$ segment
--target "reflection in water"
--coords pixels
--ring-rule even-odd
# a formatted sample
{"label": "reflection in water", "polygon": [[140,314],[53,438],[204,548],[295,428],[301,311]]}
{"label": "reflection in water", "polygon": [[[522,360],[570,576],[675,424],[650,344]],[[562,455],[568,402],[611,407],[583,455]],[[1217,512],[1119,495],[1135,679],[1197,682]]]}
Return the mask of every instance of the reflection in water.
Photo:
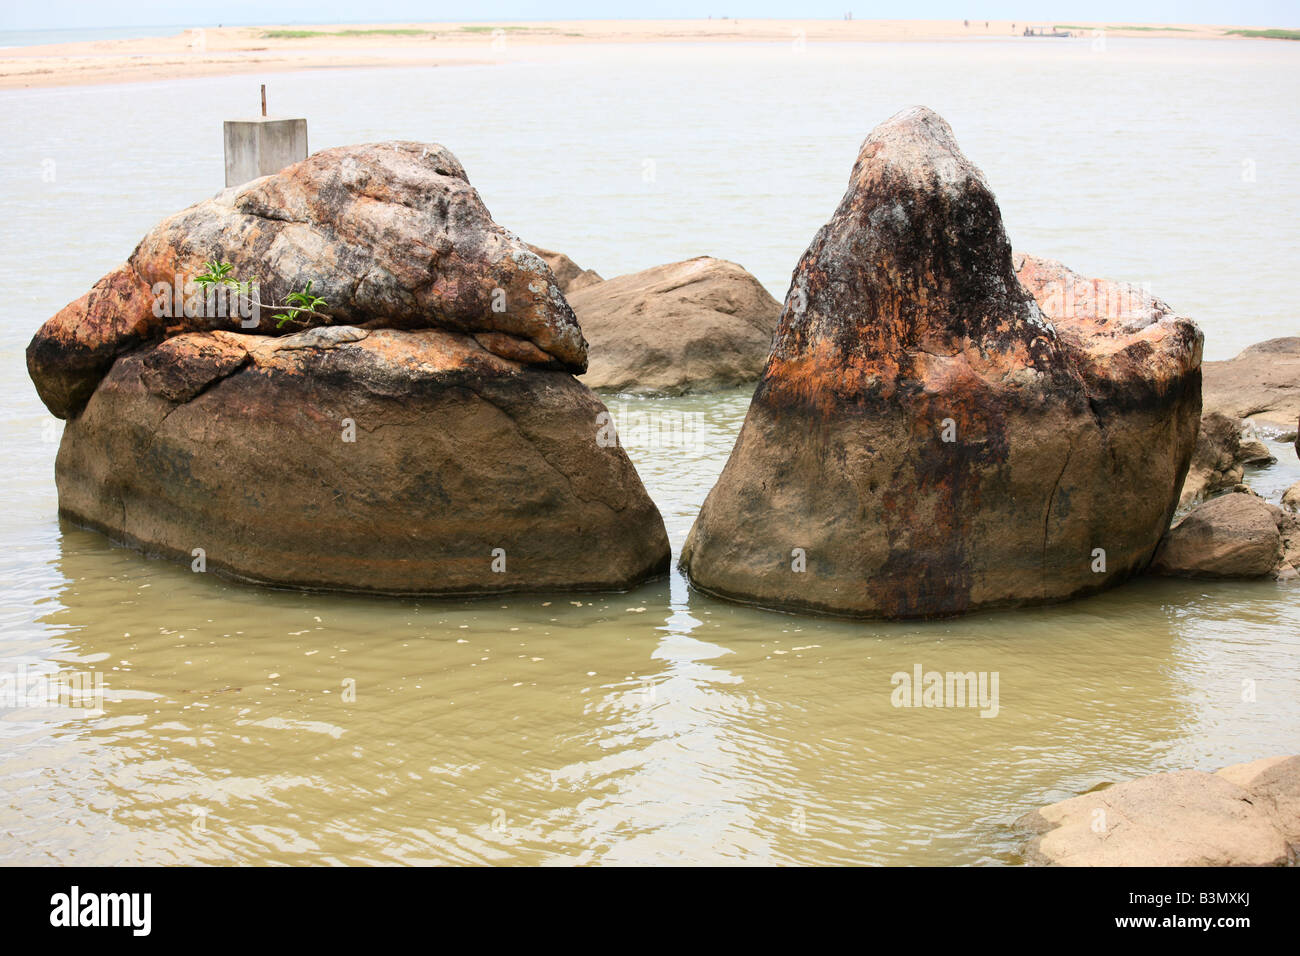
{"label": "reflection in water", "polygon": [[[1213,766],[1295,748],[1300,716],[1293,594],[1272,584],[1226,586],[1150,581],[1071,605],[925,623],[865,624],[784,615],[729,605],[688,591],[680,575],[622,595],[534,595],[472,601],[415,601],[303,594],[245,587],[112,546],[96,534],[64,527],[55,566],[64,583],[39,609],[38,630],[6,635],[2,653],[105,674],[105,716],[15,711],[3,718],[5,862],[804,862],[953,863],[1015,860],[1016,837],[1007,824],[1029,807],[1137,773],[1184,766]],[[976,709],[895,709],[890,676],[918,664],[927,670],[999,672],[999,716],[984,720]],[[642,465],[655,479],[674,480],[668,457]],[[1256,701],[1241,700],[1244,679],[1255,680]]]}

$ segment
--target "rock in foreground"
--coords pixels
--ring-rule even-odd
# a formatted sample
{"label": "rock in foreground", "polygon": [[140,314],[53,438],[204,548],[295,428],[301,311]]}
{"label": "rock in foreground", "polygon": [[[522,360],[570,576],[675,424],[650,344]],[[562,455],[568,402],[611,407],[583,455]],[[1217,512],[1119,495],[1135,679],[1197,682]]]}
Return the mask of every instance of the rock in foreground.
{"label": "rock in foreground", "polygon": [[[568,372],[585,365],[585,342],[545,263],[491,219],[450,154],[435,145],[383,144],[329,151],[193,207],[154,229],[125,266],[45,325],[28,351],[33,376],[52,410],[69,416],[55,468],[61,514],[138,547],[262,584],[336,590],[450,595],[549,589],[624,589],[667,570],[670,549],[662,520],[622,449],[597,443],[602,402]],[[314,316],[282,330],[264,317],[244,331],[237,318],[200,314],[158,318],[129,296],[103,294],[119,284],[147,289],[155,274],[196,269],[205,258],[239,263],[236,275],[258,274],[267,287],[299,288],[309,278],[327,302],[333,324]]]}
{"label": "rock in foreground", "polygon": [[1200,332],[1154,299],[1117,318],[1081,307],[1050,321],[1017,277],[996,202],[981,173],[962,155],[946,122],[928,109],[901,112],[865,141],[844,199],[799,262],[762,376],[737,442],[683,549],[682,563],[697,588],[764,606],[811,609],[852,616],[914,617],[957,613],[985,607],[1057,600],[1102,589],[1144,569],[1169,523],[1194,445],[1199,419]]}
{"label": "rock in foreground", "polygon": [[571,293],[569,300],[589,343],[589,366],[583,380],[589,387],[631,393],[669,394],[725,388],[754,381],[762,370],[781,308],[754,277],[735,263],[709,257],[700,257],[606,280]]}
{"label": "rock in foreground", "polygon": [[1036,833],[1025,851],[1026,862],[1036,865],[1094,866],[1267,866],[1295,864],[1300,846],[1300,756],[1266,758],[1225,768],[1215,773],[1183,771],[1153,775],[1095,791],[1035,810],[1021,818],[1017,824]]}

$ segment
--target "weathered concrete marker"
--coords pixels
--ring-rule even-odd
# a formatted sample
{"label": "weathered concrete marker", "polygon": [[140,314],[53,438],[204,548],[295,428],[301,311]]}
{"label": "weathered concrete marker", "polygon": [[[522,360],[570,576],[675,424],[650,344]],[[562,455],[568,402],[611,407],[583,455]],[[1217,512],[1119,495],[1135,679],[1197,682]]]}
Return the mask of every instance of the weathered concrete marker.
{"label": "weathered concrete marker", "polygon": [[272,118],[267,116],[265,85],[261,85],[261,116],[253,119],[226,120],[224,124],[225,186],[230,187],[276,172],[308,156],[306,118]]}

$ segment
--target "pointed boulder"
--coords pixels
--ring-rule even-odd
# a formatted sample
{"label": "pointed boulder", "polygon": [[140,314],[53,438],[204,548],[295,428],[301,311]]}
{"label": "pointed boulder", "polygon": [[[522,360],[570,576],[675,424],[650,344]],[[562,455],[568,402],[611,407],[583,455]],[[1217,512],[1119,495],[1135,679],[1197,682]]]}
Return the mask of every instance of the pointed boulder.
{"label": "pointed boulder", "polygon": [[1018,278],[996,200],[982,174],[960,151],[948,123],[929,109],[912,108],[883,123],[864,142],[841,204],[804,254],[795,270],[767,363],[733,452],[687,539],[681,561],[695,586],[718,595],[760,605],[864,617],[918,617],[1069,598],[1114,584],[1146,567],[1174,511],[1199,422],[1201,335],[1195,325],[1144,299],[1115,311],[1081,309],[1048,316]]}

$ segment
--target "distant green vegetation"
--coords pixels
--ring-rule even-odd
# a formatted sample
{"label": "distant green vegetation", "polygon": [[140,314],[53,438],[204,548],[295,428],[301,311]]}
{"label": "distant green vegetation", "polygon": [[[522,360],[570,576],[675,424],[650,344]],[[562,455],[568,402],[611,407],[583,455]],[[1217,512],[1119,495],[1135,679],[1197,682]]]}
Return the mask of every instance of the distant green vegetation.
{"label": "distant green vegetation", "polygon": [[306,38],[322,36],[342,36],[387,35],[391,36],[408,35],[425,35],[431,32],[427,30],[408,28],[395,28],[391,29],[348,29],[337,31],[281,30],[264,31],[262,38]]}
{"label": "distant green vegetation", "polygon": [[1300,30],[1286,29],[1265,29],[1261,30],[1241,29],[1234,29],[1225,32],[1230,35],[1236,35],[1248,37],[1294,40],[1300,40]]}
{"label": "distant green vegetation", "polygon": [[[472,26],[461,26],[459,29],[464,32],[479,33],[488,33],[496,30],[509,31],[527,31],[533,28],[525,26],[487,26],[476,25]],[[549,32],[545,27],[537,32]]]}
{"label": "distant green vegetation", "polygon": [[416,28],[395,28],[391,29],[350,29],[339,31],[339,35],[424,35],[430,33],[430,31]]}

